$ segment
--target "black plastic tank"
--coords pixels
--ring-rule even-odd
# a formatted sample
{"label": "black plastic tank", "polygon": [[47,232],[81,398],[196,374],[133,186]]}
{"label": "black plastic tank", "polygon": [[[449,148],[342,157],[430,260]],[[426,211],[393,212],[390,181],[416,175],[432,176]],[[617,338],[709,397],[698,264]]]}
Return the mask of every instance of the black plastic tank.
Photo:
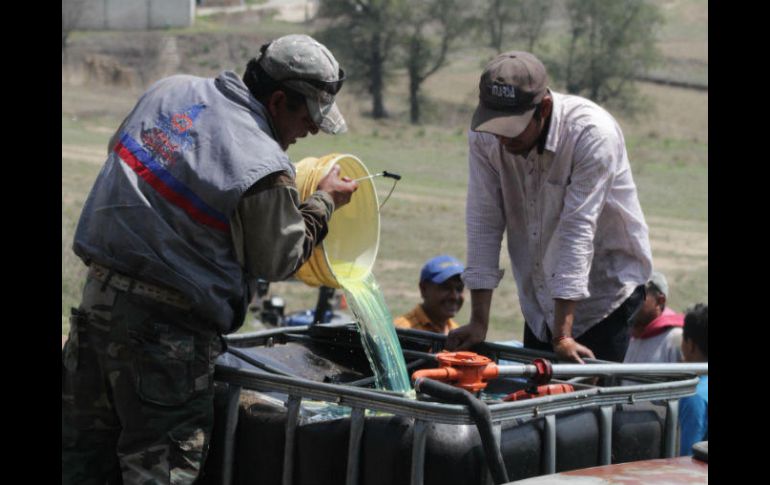
{"label": "black plastic tank", "polygon": [[[286,411],[276,406],[245,397],[240,405],[235,447],[234,484],[281,485],[283,473]],[[412,419],[399,416],[366,416],[361,445],[359,485],[385,485],[408,484],[410,480],[414,424]],[[301,418],[296,429],[293,465],[294,484],[306,485],[333,485],[346,483],[350,418],[341,418],[327,421],[305,423]],[[486,462],[476,426],[430,423],[428,427],[425,455],[424,480],[425,485],[463,485],[483,482],[487,472]],[[662,457],[663,422],[660,407],[641,403],[627,406],[613,413],[612,463]],[[599,418],[596,410],[588,409],[556,415],[556,472],[600,465]],[[518,480],[542,474],[544,455],[543,450],[544,418],[511,420],[502,424],[501,449],[509,480]],[[216,477],[219,447],[214,443],[211,450],[212,459],[207,464],[207,478]],[[218,397],[218,409],[224,408],[224,393]],[[221,433],[222,422],[218,420],[214,435]],[[219,483],[216,479],[202,483]]]}
{"label": "black plastic tank", "polygon": [[[262,366],[262,372],[280,372],[304,381],[346,386],[372,375],[354,328],[317,326],[304,333],[300,330],[291,330],[291,335],[272,333],[249,343],[257,347],[240,348],[253,354]],[[289,396],[276,392],[258,392],[244,389],[237,407],[238,419],[233,445],[232,484],[283,485],[287,414],[285,403]],[[337,485],[346,483],[351,419],[346,416],[319,421],[304,399],[294,436],[292,483],[304,485]],[[358,485],[402,485],[411,481],[415,420],[404,416],[380,414],[365,416],[358,458]],[[489,472],[483,447],[476,426],[469,424],[446,424],[438,421],[427,421],[423,484],[428,485],[460,485],[484,483]],[[615,405],[612,420],[611,463],[663,458],[666,407],[641,400],[632,404]],[[599,407],[586,406],[581,409],[557,412],[555,416],[555,471],[559,472],[601,465],[601,429]],[[509,481],[541,475],[547,470],[545,453],[546,429],[544,417],[502,419],[500,448]],[[222,484],[225,419],[227,415],[228,384],[218,381],[215,396],[215,423],[208,457],[199,484]],[[510,393],[528,386],[521,378],[501,378],[491,382],[487,389],[491,393]],[[401,341],[405,351],[423,352],[411,360],[424,359],[424,353],[442,348],[441,341],[428,340]],[[258,369],[226,353],[217,363],[227,367]],[[527,359],[529,354],[522,350],[520,355],[512,351],[506,356]]]}

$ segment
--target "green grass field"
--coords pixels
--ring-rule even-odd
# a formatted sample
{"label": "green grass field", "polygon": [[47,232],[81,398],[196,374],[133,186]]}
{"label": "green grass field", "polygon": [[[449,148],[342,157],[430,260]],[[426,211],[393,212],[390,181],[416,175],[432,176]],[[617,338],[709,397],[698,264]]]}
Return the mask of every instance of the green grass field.
{"label": "green grass field", "polygon": [[[343,90],[337,100],[350,128],[347,134],[335,137],[322,134],[301,140],[287,152],[294,162],[335,152],[357,155],[372,172],[386,170],[399,173],[404,177],[381,212],[380,247],[374,273],[394,317],[411,308],[420,299],[416,281],[423,261],[439,253],[450,253],[464,260],[466,247],[464,216],[467,164],[466,130],[474,107],[480,64],[494,53],[481,50],[458,52],[449,66],[427,80],[424,90],[428,100],[424,125],[409,125],[405,75],[400,74],[389,84],[385,104],[393,117],[378,123],[364,115],[370,108],[370,99],[350,89]],[[623,129],[635,179],[650,230],[655,266],[667,274],[671,288],[670,305],[678,311],[708,298],[708,93],[646,84],[639,86],[654,110],[637,120],[617,116]],[[70,249],[79,211],[104,159],[108,139],[133,104],[141,88],[115,90],[104,86],[62,84],[62,334],[67,333],[69,307],[77,305],[84,278],[84,267]],[[522,320],[507,254],[502,250],[500,264],[507,272],[493,299],[491,339],[522,338]],[[271,285],[271,293],[285,297],[288,312],[315,306],[317,292],[298,282],[284,282]],[[375,183],[381,198],[388,194],[392,181],[380,179]],[[678,47],[686,42],[667,30],[665,41]],[[678,2],[677,16],[695,8],[693,2]],[[457,320],[466,323],[470,309],[468,299]],[[280,23],[271,23],[271,29],[280,30]],[[294,23],[286,28],[294,32],[298,27]],[[700,36],[703,30],[690,28]]]}

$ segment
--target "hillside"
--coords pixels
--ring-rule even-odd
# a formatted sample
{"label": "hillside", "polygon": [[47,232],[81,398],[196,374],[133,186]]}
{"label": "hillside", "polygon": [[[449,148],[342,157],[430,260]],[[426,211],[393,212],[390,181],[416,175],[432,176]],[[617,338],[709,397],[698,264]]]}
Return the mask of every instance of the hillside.
{"label": "hillside", "polygon": [[[389,170],[404,175],[387,204],[382,208],[380,250],[374,272],[394,316],[408,310],[419,300],[417,278],[422,262],[441,251],[465,258],[464,208],[467,165],[466,129],[474,107],[480,65],[495,53],[486,48],[468,48],[456,52],[448,66],[426,81],[425,123],[416,127],[409,124],[405,73],[397,73],[387,86],[386,103],[392,118],[380,122],[367,117],[371,101],[352,85],[337,98],[351,130],[339,137],[321,135],[305,139],[288,151],[293,161],[334,152],[352,153],[362,159],[371,171]],[[107,141],[143,89],[152,81],[177,71],[211,77],[224,68],[240,71],[262,43],[286,32],[313,32],[314,25],[282,22],[254,12],[247,15],[222,15],[198,20],[193,29],[134,33],[74,32],[62,70],[62,333],[66,333],[69,307],[77,304],[85,270],[70,249],[75,223],[91,184],[105,158]],[[672,294],[669,301],[678,310],[708,299],[708,92],[641,83],[641,93],[650,100],[651,112],[635,120],[619,116],[643,207],[650,229],[655,265],[668,276]],[[668,20],[660,35],[660,46],[670,67],[663,74],[698,80],[708,80],[708,39],[706,2],[678,0],[659,1]],[[522,322],[507,254],[503,250],[500,264],[507,272],[493,302],[491,338],[522,338]],[[272,292],[286,298],[289,311],[312,307],[318,294],[299,283],[288,282],[272,285]],[[391,187],[388,181],[376,182],[382,198]],[[468,321],[468,298],[458,320]]]}

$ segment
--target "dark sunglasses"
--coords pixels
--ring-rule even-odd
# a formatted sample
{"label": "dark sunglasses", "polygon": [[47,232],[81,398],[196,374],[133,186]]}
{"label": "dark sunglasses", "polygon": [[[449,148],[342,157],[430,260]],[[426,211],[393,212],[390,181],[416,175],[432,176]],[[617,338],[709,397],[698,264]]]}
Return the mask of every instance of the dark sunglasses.
{"label": "dark sunglasses", "polygon": [[315,79],[297,78],[289,78],[283,79],[279,82],[294,81],[301,81],[309,84],[333,96],[337,94],[342,87],[343,83],[346,79],[344,71],[341,67],[338,73],[338,79],[334,81],[323,81]]}

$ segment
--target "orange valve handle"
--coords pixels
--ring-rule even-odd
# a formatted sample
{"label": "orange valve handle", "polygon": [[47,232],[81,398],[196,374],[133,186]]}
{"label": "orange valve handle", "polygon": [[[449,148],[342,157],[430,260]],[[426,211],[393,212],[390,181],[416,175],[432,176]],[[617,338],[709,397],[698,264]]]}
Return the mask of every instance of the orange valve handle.
{"label": "orange valve handle", "polygon": [[553,368],[551,363],[549,360],[541,358],[535,358],[532,363],[535,367],[536,371],[535,375],[530,378],[535,386],[547,384],[553,376]]}
{"label": "orange valve handle", "polygon": [[503,398],[503,401],[517,401],[540,397],[544,396],[574,392],[574,386],[567,384],[548,384],[539,386],[534,389],[523,389],[510,394]]}
{"label": "orange valve handle", "polygon": [[439,368],[419,370],[412,374],[412,380],[424,377],[439,381],[446,382],[471,392],[475,392],[485,389],[489,380],[494,379],[501,375],[515,375],[529,377],[533,386],[547,385],[553,377],[553,367],[550,361],[540,358],[534,359],[531,365],[511,366],[500,367],[487,357],[471,352],[464,351],[458,352],[445,352],[436,353],[436,358],[439,363]]}
{"label": "orange valve handle", "polygon": [[471,392],[477,392],[486,388],[488,380],[496,378],[499,374],[499,370],[496,364],[489,358],[472,352],[441,352],[436,355],[440,368],[419,370],[412,374],[412,378],[415,382],[418,378],[425,377],[440,381],[447,382]]}

